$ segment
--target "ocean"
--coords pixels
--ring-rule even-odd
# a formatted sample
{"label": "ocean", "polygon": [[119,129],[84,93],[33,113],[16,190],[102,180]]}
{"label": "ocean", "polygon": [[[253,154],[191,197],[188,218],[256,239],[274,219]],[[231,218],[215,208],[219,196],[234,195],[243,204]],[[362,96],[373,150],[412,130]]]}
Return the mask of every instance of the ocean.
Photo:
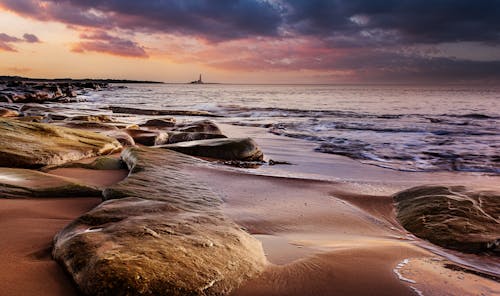
{"label": "ocean", "polygon": [[[172,84],[130,84],[122,88],[93,92],[80,96],[87,101],[71,104],[72,108],[82,109],[112,106],[121,106],[150,109],[206,110],[221,116],[217,121],[236,125],[260,127],[272,133],[286,137],[299,138],[316,143],[316,153],[329,153],[343,155],[365,163],[396,170],[411,171],[464,171],[500,175],[500,87],[371,85],[237,85],[215,84],[194,85]],[[141,118],[128,117],[131,123]]]}

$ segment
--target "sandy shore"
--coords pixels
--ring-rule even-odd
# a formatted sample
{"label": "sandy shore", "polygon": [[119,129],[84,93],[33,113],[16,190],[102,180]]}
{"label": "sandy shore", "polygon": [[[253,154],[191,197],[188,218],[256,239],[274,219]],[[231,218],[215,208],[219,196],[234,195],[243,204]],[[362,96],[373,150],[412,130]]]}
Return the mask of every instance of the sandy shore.
{"label": "sandy shore", "polygon": [[[267,159],[290,161],[294,165],[266,166],[256,170],[244,170],[213,166],[202,168],[184,167],[185,171],[220,195],[224,199],[223,212],[262,242],[269,264],[263,274],[240,287],[233,295],[419,295],[500,295],[500,284],[494,279],[479,276],[475,274],[446,268],[450,258],[458,258],[478,265],[490,263],[490,269],[500,262],[471,256],[456,257],[456,252],[439,249],[431,250],[429,245],[406,232],[396,221],[390,194],[402,189],[421,184],[440,183],[466,184],[478,188],[498,188],[498,177],[486,177],[472,174],[432,173],[404,173],[362,164],[344,157],[312,152],[311,143],[270,135],[258,129],[223,126],[226,134],[237,137],[242,135],[254,137],[263,149]],[[0,200],[0,227],[2,234],[0,259],[3,264],[0,274],[0,295],[41,295],[75,295],[76,291],[71,280],[51,258],[50,249],[54,234],[75,218],[99,204],[100,198],[67,198],[53,199]],[[51,174],[74,178],[86,184],[104,188],[126,177],[128,171],[93,171],[75,168],[54,169]]]}
{"label": "sandy shore", "polygon": [[1,200],[0,213],[0,229],[2,229],[2,238],[0,242],[0,261],[2,265],[0,272],[1,283],[0,296],[55,295],[76,295],[76,290],[70,278],[56,262],[52,260],[51,253],[52,239],[57,232],[74,219],[100,203],[100,198],[58,198],[51,199]]}
{"label": "sandy shore", "polygon": [[[73,220],[96,206],[101,202],[101,198],[91,197],[76,198],[68,196],[67,198],[21,199],[0,199],[0,228],[2,232],[2,238],[0,242],[0,261],[2,265],[0,272],[0,296],[59,295],[77,295],[76,289],[69,275],[53,260],[51,255],[52,241],[56,233]],[[102,171],[73,168],[52,170],[50,173],[61,176],[73,178],[85,184],[101,187],[111,185],[125,178],[128,172],[126,170]]]}

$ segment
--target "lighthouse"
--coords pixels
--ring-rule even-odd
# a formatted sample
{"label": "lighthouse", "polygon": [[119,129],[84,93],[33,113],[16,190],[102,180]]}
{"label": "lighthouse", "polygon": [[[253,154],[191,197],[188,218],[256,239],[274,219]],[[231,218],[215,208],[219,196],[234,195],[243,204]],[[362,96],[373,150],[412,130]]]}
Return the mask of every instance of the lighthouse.
{"label": "lighthouse", "polygon": [[202,77],[201,73],[199,76],[199,79],[191,82],[189,83],[193,84],[203,84]]}

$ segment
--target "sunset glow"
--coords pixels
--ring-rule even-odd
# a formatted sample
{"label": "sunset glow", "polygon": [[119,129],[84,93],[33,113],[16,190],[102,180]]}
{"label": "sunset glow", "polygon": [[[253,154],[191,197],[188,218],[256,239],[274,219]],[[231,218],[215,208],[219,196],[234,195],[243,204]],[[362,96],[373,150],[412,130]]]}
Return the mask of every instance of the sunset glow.
{"label": "sunset glow", "polygon": [[201,72],[211,81],[237,83],[280,83],[437,82],[495,82],[500,78],[499,17],[494,1],[439,1],[431,5],[423,1],[407,1],[395,3],[374,3],[367,1],[288,1],[282,0],[194,1],[73,1],[0,0],[0,71],[5,75],[19,75],[35,77],[95,77],[145,79],[173,82],[187,82]]}

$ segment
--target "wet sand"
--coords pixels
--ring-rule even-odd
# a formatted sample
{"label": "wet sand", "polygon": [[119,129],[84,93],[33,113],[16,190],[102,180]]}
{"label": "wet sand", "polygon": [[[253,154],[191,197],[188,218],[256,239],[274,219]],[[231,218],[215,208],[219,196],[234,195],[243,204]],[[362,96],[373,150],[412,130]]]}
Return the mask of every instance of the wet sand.
{"label": "wet sand", "polygon": [[[261,276],[244,284],[234,295],[417,295],[418,291],[426,291],[425,295],[455,295],[448,291],[463,292],[459,295],[472,295],[476,292],[486,291],[500,293],[500,284],[490,279],[474,275],[462,277],[459,272],[445,268],[446,259],[421,247],[426,243],[409,234],[397,224],[390,196],[368,196],[345,191],[342,183],[253,175],[249,175],[209,168],[204,169],[188,170],[199,179],[224,197],[224,213],[257,237],[261,241],[270,264]],[[412,257],[404,272],[419,273],[409,282],[398,275],[398,264]],[[432,269],[431,263],[441,270],[439,276],[425,271]],[[416,258],[424,263],[417,267],[412,264]],[[449,280],[460,276],[463,280]],[[427,277],[433,277],[433,281],[429,282]]]}
{"label": "wet sand", "polygon": [[[77,291],[71,279],[57,263],[52,260],[51,251],[53,238],[57,232],[76,218],[98,205],[102,200],[98,197],[80,197],[76,198],[68,196],[67,198],[21,199],[0,199],[0,228],[2,236],[0,243],[0,261],[3,265],[0,269],[0,296],[77,295]],[[56,175],[72,178],[86,184],[101,187],[116,183],[126,177],[128,172],[124,170],[103,171],[68,168],[48,172]],[[31,185],[35,185],[32,180],[25,180]],[[48,184],[38,184],[44,186]]]}
{"label": "wet sand", "polygon": [[498,259],[462,254],[434,246],[409,234],[397,222],[390,195],[402,189],[423,184],[464,184],[477,188],[492,188],[498,190],[499,177],[488,177],[472,174],[399,172],[358,163],[347,158],[308,151],[309,143],[299,140],[287,139],[265,134],[257,129],[236,127],[222,125],[228,134],[239,136],[249,132],[259,143],[268,159],[288,161],[296,165],[267,166],[254,170],[208,168],[189,171],[224,198],[224,210],[227,215],[261,240],[270,264],[265,272],[258,278],[244,284],[234,295],[420,295],[491,295],[500,294],[500,283],[490,278],[456,271],[445,267],[453,258],[458,263],[468,263],[476,267],[483,267],[491,273],[499,263]]}
{"label": "wet sand", "polygon": [[51,258],[51,246],[54,235],[61,229],[75,218],[91,209],[101,202],[101,198],[59,198],[55,199],[20,199],[16,200],[2,199],[0,209],[0,226],[2,237],[0,241],[0,261],[3,265],[0,269],[0,296],[59,295],[76,295],[76,290],[70,278],[58,264]]}

